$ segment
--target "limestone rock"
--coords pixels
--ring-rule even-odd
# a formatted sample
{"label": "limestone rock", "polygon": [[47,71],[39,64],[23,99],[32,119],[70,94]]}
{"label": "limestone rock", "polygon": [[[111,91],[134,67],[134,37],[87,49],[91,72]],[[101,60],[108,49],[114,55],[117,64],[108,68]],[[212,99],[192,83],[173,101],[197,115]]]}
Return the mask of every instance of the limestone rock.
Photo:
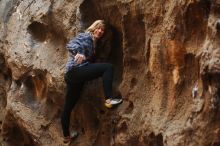
{"label": "limestone rock", "polygon": [[[72,113],[71,128],[79,131],[79,136],[70,144],[77,146],[153,146],[199,146],[220,145],[219,129],[220,81],[220,23],[219,16],[220,0],[198,0],[179,0],[169,1],[159,0],[155,1],[151,0],[67,0],[36,0],[5,0],[0,2],[0,105],[0,130],[1,134],[0,143],[4,146],[23,146],[27,145],[36,146],[57,146],[62,145],[62,138],[60,122],[60,116],[64,100],[65,84],[63,79],[67,53],[65,45],[69,39],[85,29],[96,19],[104,19],[109,26],[97,52],[102,61],[111,62],[115,67],[115,76],[113,85],[115,93],[121,95],[124,101],[120,106],[111,110],[107,109],[103,106],[104,100],[101,80],[97,79],[88,83],[78,104]],[[196,97],[192,97],[192,88],[198,84],[198,93]]]}

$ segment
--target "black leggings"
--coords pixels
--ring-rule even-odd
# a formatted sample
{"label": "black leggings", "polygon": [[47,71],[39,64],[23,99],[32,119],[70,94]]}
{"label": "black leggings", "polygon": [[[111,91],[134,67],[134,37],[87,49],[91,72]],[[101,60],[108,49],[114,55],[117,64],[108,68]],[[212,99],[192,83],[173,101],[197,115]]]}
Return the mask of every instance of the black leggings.
{"label": "black leggings", "polygon": [[112,88],[113,72],[113,68],[112,64],[106,63],[96,63],[92,64],[88,64],[88,65],[77,68],[75,68],[65,74],[65,81],[67,85],[67,92],[66,92],[64,108],[63,112],[61,116],[61,122],[62,126],[63,134],[65,137],[70,135],[69,130],[70,118],[71,112],[78,100],[80,96],[81,91],[85,82],[102,76],[103,81],[103,85],[105,96],[105,98],[112,98]]}

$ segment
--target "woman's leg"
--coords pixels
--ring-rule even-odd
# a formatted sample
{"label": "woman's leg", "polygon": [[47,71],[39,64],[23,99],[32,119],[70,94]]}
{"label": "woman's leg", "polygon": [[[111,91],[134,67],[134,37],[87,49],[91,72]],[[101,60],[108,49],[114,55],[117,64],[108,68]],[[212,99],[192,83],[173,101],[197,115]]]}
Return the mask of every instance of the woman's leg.
{"label": "woman's leg", "polygon": [[112,90],[113,72],[113,68],[112,64],[106,63],[92,63],[94,64],[89,64],[89,65],[78,68],[74,73],[77,78],[78,81],[82,81],[83,82],[95,79],[95,78],[102,77],[103,81],[103,85],[104,91],[106,98],[112,98]]}
{"label": "woman's leg", "polygon": [[113,74],[113,69],[112,65],[110,66],[108,66],[102,76],[103,80],[103,89],[104,87],[105,98],[112,98],[113,94],[112,96],[112,88]]}
{"label": "woman's leg", "polygon": [[113,67],[111,64],[105,63],[93,63],[95,64],[90,64],[86,66],[80,67],[82,68],[77,69],[78,72],[74,72],[77,74],[77,79],[79,80],[86,81],[91,80],[98,77],[102,76],[103,80],[103,86],[106,100],[105,105],[106,107],[110,108],[115,105],[122,103],[122,99],[113,98],[112,88],[113,74]]}
{"label": "woman's leg", "polygon": [[70,136],[69,130],[70,118],[71,112],[74,107],[76,104],[80,96],[80,95],[83,85],[82,81],[81,83],[67,83],[67,90],[65,98],[64,108],[63,112],[61,116],[61,123],[64,137]]}
{"label": "woman's leg", "polygon": [[74,69],[68,73],[68,76],[66,76],[67,88],[67,93],[65,99],[64,111],[63,112],[61,118],[61,122],[63,130],[63,135],[66,136],[64,137],[69,136],[69,129],[70,115],[72,110],[80,96],[80,91],[82,90],[83,84],[86,81],[88,81],[102,76],[103,80],[104,93],[105,93],[106,98],[112,98],[112,89],[113,71],[113,67],[111,64],[107,63],[93,63],[95,64],[90,64],[85,66]]}

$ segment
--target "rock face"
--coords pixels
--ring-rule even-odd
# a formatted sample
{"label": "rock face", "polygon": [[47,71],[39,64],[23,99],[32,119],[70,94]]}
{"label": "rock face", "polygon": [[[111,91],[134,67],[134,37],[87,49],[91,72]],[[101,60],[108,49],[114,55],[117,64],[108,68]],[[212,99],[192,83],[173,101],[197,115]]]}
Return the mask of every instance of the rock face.
{"label": "rock face", "polygon": [[0,130],[1,134],[0,143],[4,146],[62,146],[62,137],[60,123],[60,116],[64,100],[65,86],[63,78],[65,65],[67,57],[67,52],[65,45],[69,39],[86,28],[96,19],[104,19],[109,25],[106,35],[97,51],[100,58],[104,61],[111,62],[115,67],[114,91],[116,95],[120,94],[125,101],[118,107],[110,110],[103,107],[104,99],[101,78],[86,84],[81,99],[72,113],[71,128],[77,130],[81,134],[70,144],[76,146],[216,146],[220,145],[220,119],[219,115],[220,95],[220,0],[196,0],[192,1],[182,0],[175,0],[171,1],[159,0],[155,1],[151,0],[101,0],[56,0],[0,0],[0,91]]}

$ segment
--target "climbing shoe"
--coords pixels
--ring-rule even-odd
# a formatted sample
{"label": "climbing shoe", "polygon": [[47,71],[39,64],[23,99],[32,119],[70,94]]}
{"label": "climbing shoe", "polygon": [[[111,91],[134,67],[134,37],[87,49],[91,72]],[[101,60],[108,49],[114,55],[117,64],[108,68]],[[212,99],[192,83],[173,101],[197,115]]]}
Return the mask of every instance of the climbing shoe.
{"label": "climbing shoe", "polygon": [[112,108],[112,107],[121,103],[122,103],[122,99],[117,98],[113,98],[111,99],[107,99],[105,102],[105,106],[108,108]]}

